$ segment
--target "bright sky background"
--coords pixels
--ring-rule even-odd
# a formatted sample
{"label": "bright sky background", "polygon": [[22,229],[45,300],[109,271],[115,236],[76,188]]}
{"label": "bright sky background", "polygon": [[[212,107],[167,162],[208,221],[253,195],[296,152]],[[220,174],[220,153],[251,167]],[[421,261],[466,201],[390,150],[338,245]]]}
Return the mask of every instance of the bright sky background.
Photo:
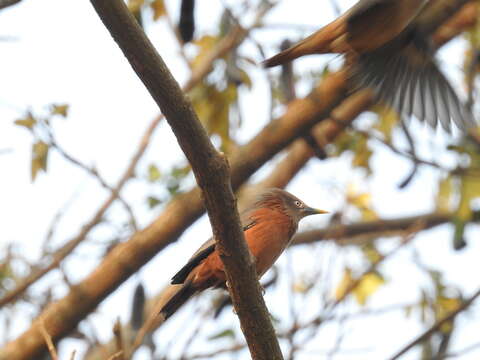
{"label": "bright sky background", "polygon": [[[51,103],[70,103],[70,113],[67,120],[59,119],[53,124],[57,139],[66,150],[85,163],[95,165],[110,184],[114,184],[123,172],[147,125],[159,113],[156,106],[99,20],[89,1],[23,0],[20,4],[0,12],[0,49],[2,61],[0,69],[0,149],[12,149],[9,153],[0,155],[2,174],[0,216],[3,220],[0,235],[0,251],[13,242],[29,260],[38,261],[40,247],[55,213],[74,197],[73,202],[60,223],[52,248],[73,237],[109,194],[81,170],[66,162],[52,151],[50,155],[47,174],[40,174],[33,185],[30,179],[31,134],[12,123],[30,108],[38,115]],[[311,205],[333,211],[341,206],[340,196],[350,182],[359,184],[361,190],[372,191],[374,207],[384,217],[412,215],[432,210],[437,174],[425,167],[407,189],[399,192],[396,185],[410,171],[410,164],[385,150],[371,160],[375,176],[370,184],[362,184],[361,172],[352,173],[345,163],[312,160],[288,189]],[[135,285],[142,280],[149,295],[153,295],[164,286],[175,271],[210,234],[209,222],[203,217],[181,237],[181,241],[165,250],[105,301],[88,320],[97,327],[100,340],[109,340],[114,321],[119,316],[125,321],[130,317],[130,303]],[[452,227],[442,226],[419,236],[415,243],[423,262],[446,272],[448,282],[459,284],[468,296],[478,285],[478,227],[471,226],[468,231],[469,245],[465,251],[452,252]],[[346,352],[335,359],[373,359],[385,359],[421,331],[416,316],[406,319],[401,311],[387,317],[380,316],[362,320],[360,329],[354,322],[348,324],[346,340],[341,346],[346,349],[368,349],[374,352]],[[416,268],[405,267],[411,260],[411,251],[407,250],[382,266],[389,281],[372,299],[368,306],[372,308],[417,300],[419,285],[429,282]],[[330,2],[281,1],[264,21],[271,24],[301,24],[313,30],[334,17]],[[332,265],[340,270],[345,263],[359,261],[354,250],[341,249],[331,244],[320,244],[313,248],[299,247],[280,259],[281,266],[290,261],[296,275],[304,273],[310,263],[318,261],[327,266],[329,258],[335,259]],[[263,69],[252,71],[254,88],[242,104],[245,128],[237,138],[244,142],[268,121],[268,105]],[[160,126],[146,155],[137,169],[137,175],[144,178],[148,165],[153,162],[165,170],[182,158],[175,140],[165,123]],[[178,48],[164,23],[151,24],[147,19],[148,34],[180,83],[186,80],[188,71],[177,54]],[[145,198],[156,189],[133,179],[122,194],[132,205],[141,225],[147,225],[162,209],[149,210]],[[100,255],[93,245],[82,245],[68,262],[67,271],[73,282],[81,281],[98,263]],[[219,1],[197,2],[197,37],[216,30],[217,24],[210,19],[217,19],[222,7]],[[411,125],[417,138],[421,139],[421,155],[439,158],[437,148],[449,139],[439,131],[435,133],[414,121]],[[278,43],[288,34],[295,39],[301,35],[292,26],[288,32],[276,26],[267,31],[257,31],[254,35],[273,54]],[[298,359],[319,359],[313,351],[330,349],[336,338],[337,326],[324,326],[317,337],[318,341]],[[459,80],[461,41],[442,49],[441,60],[449,75]],[[289,312],[288,302],[278,295],[289,282],[284,278],[276,289],[267,291],[266,299],[272,314],[284,314]],[[478,341],[478,329],[470,323],[455,341],[454,349],[460,349]],[[191,326],[188,311],[183,311],[176,320],[155,335],[160,342],[172,329]],[[15,321],[15,333],[19,334],[28,327],[33,308],[23,304]],[[219,321],[208,321],[206,333],[213,334],[237,321],[227,310]],[[95,245],[115,234],[108,226],[100,225],[89,237]],[[326,57],[312,57],[298,62],[301,71],[325,65]],[[73,349],[83,352],[78,341],[66,341],[61,347],[61,358],[67,358]],[[314,217],[303,222],[302,229],[326,224],[329,217]],[[126,218],[122,208],[116,204],[107,215],[118,223]],[[241,49],[242,54],[261,60],[252,46],[248,44]],[[59,274],[51,273],[42,283],[42,288],[59,280]],[[173,18],[177,18],[177,1],[168,1]],[[193,349],[203,352],[207,350],[203,342],[196,342]],[[61,298],[68,289],[58,287],[54,295]],[[147,359],[146,352],[140,351],[134,359]],[[352,1],[339,1],[343,11]],[[474,358],[480,354],[480,350],[463,358]],[[415,351],[403,359],[415,359]],[[385,248],[392,248],[394,243],[386,241]],[[346,305],[343,313],[356,307]],[[204,306],[208,309],[208,297],[204,297]],[[467,323],[463,315],[458,322]],[[244,351],[240,359],[248,359]],[[311,257],[312,250],[320,256]]]}

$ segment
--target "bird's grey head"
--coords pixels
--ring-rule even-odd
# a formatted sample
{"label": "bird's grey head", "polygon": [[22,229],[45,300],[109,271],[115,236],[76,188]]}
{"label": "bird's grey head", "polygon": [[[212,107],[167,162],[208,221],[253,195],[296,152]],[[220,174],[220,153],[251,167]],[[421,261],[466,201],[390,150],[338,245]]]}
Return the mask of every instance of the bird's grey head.
{"label": "bird's grey head", "polygon": [[288,215],[297,223],[303,218],[310,215],[321,214],[327,213],[327,211],[316,209],[309,206],[292,194],[284,190],[276,188],[271,188],[262,193],[259,197],[256,203],[256,206],[267,206],[273,208],[277,208]]}

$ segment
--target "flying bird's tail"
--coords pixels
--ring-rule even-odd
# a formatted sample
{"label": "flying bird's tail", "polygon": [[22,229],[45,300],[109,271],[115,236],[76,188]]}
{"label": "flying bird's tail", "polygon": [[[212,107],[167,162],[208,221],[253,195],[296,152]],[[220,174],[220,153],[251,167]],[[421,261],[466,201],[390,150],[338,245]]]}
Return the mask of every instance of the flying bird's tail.
{"label": "flying bird's tail", "polygon": [[346,29],[346,24],[342,16],[328,25],[322,28],[308,37],[291,47],[264,61],[263,63],[264,67],[272,67],[286,63],[304,55],[328,53],[334,52],[339,52],[339,50],[335,49],[335,45],[334,41],[345,33]]}
{"label": "flying bird's tail", "polygon": [[183,283],[182,286],[175,290],[173,294],[166,302],[161,308],[160,313],[164,318],[166,320],[178,310],[188,299],[194,295],[197,290],[190,281]]}

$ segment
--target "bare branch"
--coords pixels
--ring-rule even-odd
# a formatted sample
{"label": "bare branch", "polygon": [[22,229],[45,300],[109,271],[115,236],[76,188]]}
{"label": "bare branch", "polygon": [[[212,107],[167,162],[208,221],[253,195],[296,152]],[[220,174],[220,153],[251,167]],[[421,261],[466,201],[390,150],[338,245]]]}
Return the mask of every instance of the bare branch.
{"label": "bare branch", "polygon": [[197,182],[202,190],[207,210],[211,223],[218,250],[225,267],[225,271],[233,303],[240,320],[253,359],[283,359],[277,339],[262,296],[253,260],[246,245],[234,196],[230,183],[230,169],[226,157],[215,150],[191,105],[164,63],[122,0],[112,0],[107,2],[100,0],[92,0],[92,4],[105,25],[164,114],[193,169]]}
{"label": "bare branch", "polygon": [[117,359],[120,360],[126,360],[125,354],[125,350],[123,338],[122,328],[121,323],[119,318],[117,318],[113,328],[113,332],[116,344],[117,352]]}
{"label": "bare branch", "polygon": [[414,347],[418,345],[427,339],[440,329],[444,324],[449,322],[455,319],[457,315],[458,315],[467,309],[480,295],[480,289],[479,289],[460,306],[455,310],[435,323],[433,326],[417,337],[393,356],[389,360],[394,360],[398,359]]}
{"label": "bare branch", "polygon": [[22,0],[0,0],[0,10],[1,10],[16,4],[20,2]]}
{"label": "bare branch", "polygon": [[359,244],[364,238],[373,239],[384,236],[397,236],[415,224],[422,224],[422,231],[448,222],[453,219],[453,215],[449,214],[440,214],[434,212],[420,215],[388,220],[386,219],[350,224],[336,224],[323,229],[311,230],[296,234],[293,240],[293,244],[306,244],[323,240],[334,240],[342,244]]}

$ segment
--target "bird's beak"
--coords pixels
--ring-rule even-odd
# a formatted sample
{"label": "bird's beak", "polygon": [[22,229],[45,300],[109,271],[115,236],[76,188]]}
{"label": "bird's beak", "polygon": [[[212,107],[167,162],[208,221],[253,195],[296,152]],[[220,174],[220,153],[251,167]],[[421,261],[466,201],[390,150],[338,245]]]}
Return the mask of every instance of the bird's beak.
{"label": "bird's beak", "polygon": [[320,214],[325,214],[330,213],[327,211],[318,209],[309,207],[305,207],[303,211],[305,215],[306,216]]}

